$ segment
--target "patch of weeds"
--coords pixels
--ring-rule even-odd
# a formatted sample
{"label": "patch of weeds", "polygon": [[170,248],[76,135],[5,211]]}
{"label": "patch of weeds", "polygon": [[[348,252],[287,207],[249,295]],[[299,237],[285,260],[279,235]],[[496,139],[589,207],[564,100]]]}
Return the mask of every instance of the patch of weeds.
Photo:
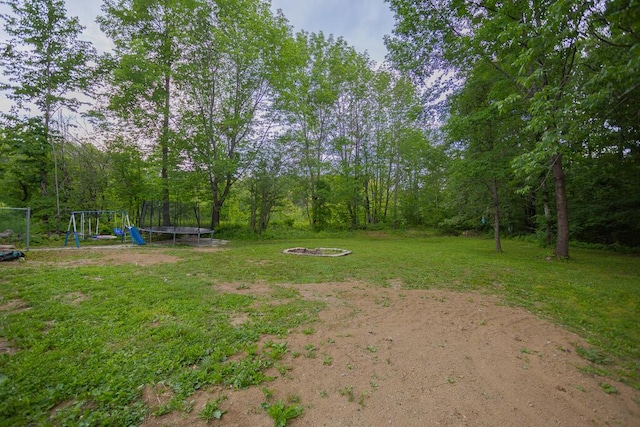
{"label": "patch of weeds", "polygon": [[288,351],[287,344],[286,342],[280,343],[276,343],[272,341],[267,341],[263,346],[263,351],[267,356],[273,360],[281,360]]}
{"label": "patch of weeds", "polygon": [[386,308],[386,307],[390,307],[391,304],[389,300],[386,296],[385,296],[380,299],[376,299],[375,302],[376,304]]}
{"label": "patch of weeds", "polygon": [[299,403],[301,402],[301,398],[299,395],[293,394],[291,394],[287,396],[287,401],[290,403]]}
{"label": "patch of weeds", "polygon": [[287,374],[287,372],[291,371],[293,369],[289,366],[284,364],[275,364],[274,366],[279,373],[283,376]]}
{"label": "patch of weeds", "polygon": [[227,411],[219,409],[219,404],[227,399],[227,395],[222,395],[216,399],[212,402],[207,402],[202,410],[198,412],[198,417],[208,423],[210,421],[214,419],[220,420]]}
{"label": "patch of weeds", "polygon": [[526,348],[523,348],[519,351],[521,351],[521,353],[529,355],[537,355],[541,354],[537,351]]}
{"label": "patch of weeds", "polygon": [[359,397],[358,402],[358,404],[362,407],[366,406],[365,405],[365,400],[369,395],[370,394],[366,391],[363,391]]}
{"label": "patch of weeds", "polygon": [[211,373],[220,375],[220,383],[231,386],[235,388],[245,388],[252,385],[257,385],[263,382],[273,380],[273,378],[264,374],[264,370],[273,366],[272,360],[266,360],[250,357],[248,357],[242,360],[231,362],[220,366],[219,370]]}
{"label": "patch of weeds", "polygon": [[325,354],[323,360],[323,365],[327,366],[331,366],[333,362],[333,360],[331,356],[327,354]]}
{"label": "patch of weeds", "polygon": [[595,364],[600,365],[609,365],[613,363],[613,361],[610,357],[600,350],[596,348],[584,348],[579,346],[576,347],[576,351],[580,356],[589,361]]}
{"label": "patch of weeds", "polygon": [[304,356],[311,359],[315,359],[316,358],[317,346],[316,348],[314,344],[308,344],[304,347],[307,352]]}
{"label": "patch of weeds", "polygon": [[529,369],[530,361],[529,356],[530,355],[526,354],[525,355],[522,359],[524,363],[522,367],[524,370],[528,370]]}
{"label": "patch of weeds", "polygon": [[347,364],[347,369],[349,370],[353,370],[354,368],[354,366],[350,363]]}
{"label": "patch of weeds", "polygon": [[303,329],[302,332],[305,335],[311,335],[315,333],[315,329],[311,327],[310,327]]}
{"label": "patch of weeds", "polygon": [[251,287],[247,284],[241,284],[236,287],[236,290],[244,290],[251,289]]}
{"label": "patch of weeds", "polygon": [[584,392],[586,392],[586,390],[583,386],[579,385],[574,385],[574,388],[579,391]]}
{"label": "patch of weeds", "polygon": [[617,388],[610,384],[606,383],[599,383],[599,385],[606,394],[618,394],[618,392]]}
{"label": "patch of weeds", "polygon": [[281,400],[276,403],[272,404],[265,402],[260,405],[274,421],[274,427],[285,427],[290,419],[296,418],[302,414],[304,410],[303,406],[299,404],[287,405]]}
{"label": "patch of weeds", "polygon": [[456,382],[455,378],[451,377],[446,377],[445,379],[447,382],[448,383],[454,385],[452,384],[456,384]]}
{"label": "patch of weeds", "polygon": [[335,339],[329,338],[327,340],[328,343],[333,344],[336,342]]}
{"label": "patch of weeds", "polygon": [[353,402],[355,401],[355,397],[354,393],[353,388],[352,386],[347,386],[347,387],[340,389],[338,393],[342,396],[348,397],[347,398],[349,402]]}
{"label": "patch of weeds", "polygon": [[292,357],[295,358],[296,358],[300,357],[301,353],[298,351],[293,351],[292,353]]}
{"label": "patch of weeds", "polygon": [[589,375],[606,377],[610,374],[607,370],[595,367],[595,366],[590,365],[586,365],[586,366],[579,368],[578,369],[582,372]]}
{"label": "patch of weeds", "polygon": [[270,401],[272,399],[273,395],[273,390],[271,390],[265,387],[262,387],[261,390],[264,396],[266,401]]}
{"label": "patch of weeds", "polygon": [[248,344],[245,348],[245,352],[250,356],[257,356],[258,354],[258,344],[254,343],[250,343],[252,344]]}
{"label": "patch of weeds", "polygon": [[367,350],[371,352],[371,353],[375,353],[377,352],[377,348],[375,346],[371,345],[370,344],[367,348]]}
{"label": "patch of weeds", "polygon": [[321,390],[319,393],[322,398],[327,398],[329,395],[327,391],[325,390]]}
{"label": "patch of weeds", "polygon": [[374,381],[370,381],[370,385],[373,390],[376,390],[378,388],[378,384]]}
{"label": "patch of weeds", "polygon": [[297,289],[284,287],[280,286],[274,286],[271,294],[273,298],[280,299],[291,299],[299,297],[301,295]]}

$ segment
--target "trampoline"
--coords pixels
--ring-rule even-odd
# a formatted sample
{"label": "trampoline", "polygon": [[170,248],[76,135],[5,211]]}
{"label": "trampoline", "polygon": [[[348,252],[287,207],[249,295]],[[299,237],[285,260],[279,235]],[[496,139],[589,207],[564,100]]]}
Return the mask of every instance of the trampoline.
{"label": "trampoline", "polygon": [[199,208],[197,204],[185,204],[177,202],[144,201],[139,222],[139,230],[147,235],[150,244],[153,240],[159,241],[168,239],[161,237],[169,235],[173,237],[173,244],[175,245],[178,236],[195,236],[197,239],[197,245],[200,246],[202,237],[209,238],[212,246],[214,229],[201,227],[201,220]]}
{"label": "trampoline", "polygon": [[199,246],[201,236],[208,235],[212,243],[214,231],[206,228],[175,226],[155,226],[157,227],[141,228],[139,230],[148,234],[149,243],[151,243],[153,234],[158,234],[163,235],[168,234],[173,235],[173,243],[176,244],[176,236],[181,235],[188,235],[197,236],[197,243]]}

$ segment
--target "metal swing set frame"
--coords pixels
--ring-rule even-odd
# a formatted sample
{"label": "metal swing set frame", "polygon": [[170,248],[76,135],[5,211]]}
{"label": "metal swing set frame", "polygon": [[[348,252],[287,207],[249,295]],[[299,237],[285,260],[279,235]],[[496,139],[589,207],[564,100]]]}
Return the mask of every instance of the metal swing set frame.
{"label": "metal swing set frame", "polygon": [[[70,218],[64,241],[64,246],[67,246],[70,234],[74,236],[75,246],[80,248],[80,240],[85,240],[87,237],[97,239],[116,239],[120,238],[121,242],[125,242],[125,237],[129,234],[132,226],[127,211],[101,210],[91,210],[89,211],[75,211],[71,212]],[[100,219],[106,217],[110,230],[111,228],[114,234],[100,234]]]}

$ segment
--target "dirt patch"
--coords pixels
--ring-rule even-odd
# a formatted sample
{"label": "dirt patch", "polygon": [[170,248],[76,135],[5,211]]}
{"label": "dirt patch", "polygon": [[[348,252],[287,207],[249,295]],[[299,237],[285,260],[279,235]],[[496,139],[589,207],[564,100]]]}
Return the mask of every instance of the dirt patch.
{"label": "dirt patch", "polygon": [[61,301],[68,304],[74,305],[78,305],[87,300],[88,300],[88,296],[84,294],[81,292],[71,292],[66,294],[58,296],[56,298]]}
{"label": "dirt patch", "polygon": [[179,262],[182,258],[164,253],[160,250],[142,250],[135,247],[124,247],[91,247],[78,249],[72,248],[60,248],[56,250],[43,250],[34,251],[34,253],[46,253],[46,256],[40,256],[40,260],[28,260],[29,265],[36,266],[75,267],[97,265],[125,265],[148,266],[162,264],[170,264]]}
{"label": "dirt patch", "polygon": [[[576,369],[586,363],[574,351],[575,345],[586,345],[578,336],[520,309],[501,306],[495,297],[472,293],[465,294],[441,291],[382,289],[357,283],[288,285],[299,290],[304,297],[327,302],[311,335],[296,331],[285,338],[290,352],[280,362],[290,369],[274,380],[262,385],[273,392],[273,399],[298,400],[305,408],[304,414],[287,424],[293,426],[422,426],[426,425],[463,426],[527,425],[531,426],[640,425],[640,393],[621,383],[588,375]],[[213,389],[193,395],[193,410],[189,413],[173,413],[160,417],[149,416],[144,426],[207,425],[196,416],[203,406],[223,394],[228,397],[219,407],[227,412],[220,421],[212,421],[209,425],[242,426],[272,426],[273,422],[259,405],[266,400],[260,386],[245,390]],[[230,284],[218,287],[225,292],[269,293],[270,287],[260,285],[242,286]],[[618,390],[617,394],[606,394],[599,383],[608,383]]]}
{"label": "dirt patch", "polygon": [[262,283],[254,283],[250,284],[238,283],[221,283],[214,285],[214,288],[219,291],[225,293],[241,294],[245,295],[258,296],[265,296],[270,294],[273,289],[270,285]]}
{"label": "dirt patch", "polygon": [[0,355],[5,354],[11,355],[16,353],[17,349],[14,344],[9,341],[3,337],[0,337]]}
{"label": "dirt patch", "polygon": [[29,305],[26,301],[19,299],[13,299],[7,301],[0,305],[0,311],[15,313],[18,313],[30,310],[31,307]]}
{"label": "dirt patch", "polygon": [[145,386],[142,392],[142,397],[143,401],[150,409],[150,413],[155,413],[172,399],[174,395],[173,391],[167,386],[163,384],[159,384],[151,386],[149,385]]}
{"label": "dirt patch", "polygon": [[104,262],[113,265],[124,265],[131,264],[139,266],[148,266],[160,264],[171,264],[179,262],[181,258],[171,255],[159,253],[147,253],[125,252],[119,253],[111,253],[104,257]]}

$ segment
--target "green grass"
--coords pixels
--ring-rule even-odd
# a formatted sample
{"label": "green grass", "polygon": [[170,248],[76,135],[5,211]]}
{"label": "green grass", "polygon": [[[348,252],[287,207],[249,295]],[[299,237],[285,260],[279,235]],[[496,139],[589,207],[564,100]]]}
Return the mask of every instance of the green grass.
{"label": "green grass", "polygon": [[[359,281],[383,287],[399,282],[411,289],[444,288],[460,291],[473,290],[500,295],[506,303],[523,307],[582,335],[593,347],[581,350],[586,363],[597,364],[597,370],[640,389],[640,262],[638,257],[573,247],[570,261],[547,260],[548,250],[524,241],[503,241],[505,253],[494,253],[491,240],[361,233],[316,239],[253,241],[233,241],[225,251],[205,252],[186,247],[127,249],[132,251],[169,253],[182,259],[177,263],[146,267],[69,264],[74,259],[98,259],[104,255],[95,251],[70,251],[59,266],[49,265],[60,255],[56,252],[30,252],[26,263],[0,267],[0,306],[12,307],[8,301],[20,301],[19,308],[0,309],[0,340],[16,351],[0,353],[0,425],[54,424],[137,425],[149,410],[140,399],[145,385],[165,384],[174,394],[164,411],[188,409],[188,397],[198,389],[219,385],[241,388],[268,382],[267,371],[288,351],[285,337],[290,329],[310,331],[322,304],[303,300],[298,292],[279,285],[290,283],[309,284],[324,282]],[[354,251],[350,256],[333,258],[285,255],[281,251],[293,247],[335,247]],[[233,283],[240,290],[258,282],[272,285],[270,297],[216,291],[214,284]],[[258,338],[267,334],[280,338],[257,349]],[[231,319],[242,312],[251,320],[233,327]]]}

